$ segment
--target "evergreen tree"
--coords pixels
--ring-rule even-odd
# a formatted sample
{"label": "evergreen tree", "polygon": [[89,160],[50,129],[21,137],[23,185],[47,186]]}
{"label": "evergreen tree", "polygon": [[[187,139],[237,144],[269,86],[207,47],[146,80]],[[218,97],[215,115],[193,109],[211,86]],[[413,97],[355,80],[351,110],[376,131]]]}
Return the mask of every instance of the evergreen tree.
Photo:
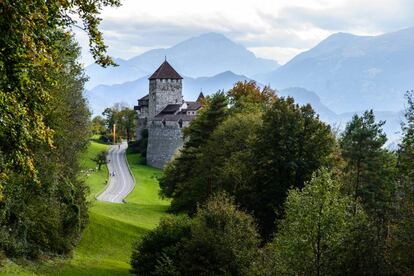
{"label": "evergreen tree", "polygon": [[[370,220],[370,226],[366,229],[359,229],[364,232],[355,233],[355,235],[365,239],[359,243],[369,248],[365,250],[359,247],[354,249],[354,258],[351,262],[353,267],[360,268],[360,271],[355,273],[368,273],[374,275],[386,272],[388,268],[385,254],[386,252],[386,239],[388,235],[388,226],[391,214],[395,191],[395,170],[396,162],[395,155],[383,148],[387,138],[381,129],[385,122],[376,123],[373,111],[367,111],[361,116],[355,115],[347,125],[345,130],[341,137],[340,142],[343,158],[347,163],[344,170],[345,192],[354,198],[354,211],[357,212],[358,201],[361,203]],[[360,256],[361,251],[370,252]]]}
{"label": "evergreen tree", "polygon": [[205,99],[203,108],[197,116],[184,131],[184,136],[187,140],[178,156],[165,167],[163,176],[160,179],[161,195],[173,198],[171,205],[171,209],[175,211],[184,211],[191,214],[196,212],[197,202],[194,200],[200,198],[200,195],[194,194],[200,191],[199,189],[194,189],[193,180],[197,174],[195,165],[197,160],[201,154],[200,148],[205,144],[214,130],[226,117],[228,112],[227,99],[223,92],[218,92]]}
{"label": "evergreen tree", "polygon": [[399,146],[398,155],[398,166],[399,172],[409,179],[414,180],[414,90],[406,92],[407,105],[405,113],[405,122],[402,126],[402,130],[403,136],[402,140]]}
{"label": "evergreen tree", "polygon": [[405,122],[402,126],[403,136],[398,151],[398,183],[396,211],[396,215],[391,226],[391,234],[388,240],[391,250],[391,254],[390,258],[394,271],[402,275],[409,275],[414,274],[414,265],[413,261],[414,257],[414,91],[407,91],[406,96],[408,104],[405,113]]}

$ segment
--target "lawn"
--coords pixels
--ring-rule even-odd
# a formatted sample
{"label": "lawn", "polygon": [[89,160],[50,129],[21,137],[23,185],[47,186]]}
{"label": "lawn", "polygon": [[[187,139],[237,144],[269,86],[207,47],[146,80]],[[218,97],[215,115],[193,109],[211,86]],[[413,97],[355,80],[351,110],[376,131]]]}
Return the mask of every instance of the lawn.
{"label": "lawn", "polygon": [[[139,164],[140,158],[138,154],[127,153],[127,158],[136,181],[136,185],[133,191],[126,199],[126,204],[121,204],[98,202],[93,198],[105,188],[108,172],[105,166],[101,171],[91,173],[85,180],[91,191],[90,221],[79,244],[75,250],[72,259],[54,260],[41,265],[27,265],[23,268],[12,263],[6,266],[8,270],[5,275],[92,275],[129,275],[129,259],[133,242],[142,238],[145,233],[156,226],[168,207],[169,202],[158,197],[159,186],[156,177],[161,174],[160,170]],[[106,149],[107,145],[102,144],[92,141],[87,151],[82,158],[84,170],[96,167],[90,159],[100,151]]]}

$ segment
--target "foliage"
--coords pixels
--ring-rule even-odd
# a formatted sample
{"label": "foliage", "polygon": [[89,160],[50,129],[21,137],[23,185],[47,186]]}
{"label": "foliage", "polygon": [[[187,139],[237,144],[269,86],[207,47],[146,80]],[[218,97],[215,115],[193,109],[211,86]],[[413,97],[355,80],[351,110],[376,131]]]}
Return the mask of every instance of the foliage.
{"label": "foliage", "polygon": [[164,262],[165,262],[171,258],[175,258],[179,253],[179,246],[176,245],[184,239],[190,236],[190,224],[191,222],[188,217],[183,216],[175,217],[164,217],[158,226],[144,237],[142,241],[138,241],[133,247],[131,260],[132,272],[138,275],[157,274],[157,267],[161,268]]}
{"label": "foliage", "polygon": [[[104,66],[113,64],[112,60],[105,55],[106,47],[103,42],[102,34],[98,29],[100,19],[98,15],[103,6],[119,6],[119,0],[99,0],[92,3],[86,0],[36,1],[23,1],[6,0],[0,2],[0,76],[0,151],[7,161],[0,170],[0,185],[6,185],[9,170],[29,176],[39,184],[34,152],[36,148],[44,146],[53,147],[53,140],[54,130],[47,124],[45,116],[49,107],[48,103],[52,100],[52,92],[59,88],[59,81],[54,77],[61,75],[65,67],[61,58],[68,51],[63,51],[59,43],[62,30],[73,26],[77,23],[72,19],[71,15],[79,16],[80,20],[89,36],[90,49],[97,62]],[[69,33],[65,33],[66,38],[70,37]]]}
{"label": "foliage", "polygon": [[92,160],[93,161],[97,164],[98,168],[98,170],[101,170],[101,167],[104,163],[105,165],[107,161],[106,159],[107,153],[106,151],[102,151],[98,153]]}
{"label": "foliage", "polygon": [[250,106],[260,105],[267,106],[273,103],[276,99],[275,91],[270,88],[271,87],[265,86],[262,90],[255,81],[245,81],[243,82],[238,82],[228,91],[227,95],[229,99],[230,104],[234,110],[246,109]]}
{"label": "foliage", "polygon": [[200,149],[206,142],[214,129],[224,120],[227,115],[228,110],[227,105],[227,99],[223,92],[218,92],[204,99],[204,108],[198,113],[198,115],[184,131],[184,135],[187,140],[185,143],[180,155],[165,166],[164,174],[160,179],[161,195],[165,197],[170,197],[175,196],[171,204],[171,209],[175,211],[180,211],[184,210],[193,213],[196,211],[196,206],[190,197],[184,196],[189,190],[187,184],[192,185],[188,181],[192,181],[191,176],[195,175],[194,164],[200,152]]}
{"label": "foliage", "polygon": [[238,210],[233,201],[224,194],[216,194],[203,207],[199,208],[196,215],[191,221],[186,218],[180,218],[164,220],[159,227],[148,235],[141,244],[137,244],[133,252],[132,261],[135,273],[142,275],[215,275],[245,275],[250,266],[251,260],[255,258],[258,244],[258,237],[252,217]]}
{"label": "foliage", "polygon": [[363,116],[354,115],[351,121],[347,124],[346,128],[341,137],[340,142],[343,156],[348,165],[345,168],[347,188],[349,193],[356,199],[360,199],[366,208],[370,211],[376,209],[372,205],[380,203],[382,198],[379,197],[381,192],[388,193],[385,189],[384,185],[392,179],[389,171],[386,166],[390,160],[386,159],[392,158],[383,147],[386,141],[386,137],[382,129],[385,122],[376,123],[373,110],[364,112]]}
{"label": "foliage", "polygon": [[144,128],[146,129],[142,129],[141,134],[141,138],[138,142],[137,140],[137,152],[144,158],[146,158],[147,154],[148,138],[148,129]]}
{"label": "foliage", "polygon": [[136,123],[136,112],[132,109],[128,108],[128,107],[121,104],[116,104],[110,108],[106,108],[102,114],[105,118],[106,131],[107,135],[112,135],[113,130],[113,126],[116,125],[116,130],[117,140],[125,138],[129,141],[133,139],[135,131]]}
{"label": "foliage", "polygon": [[399,171],[409,178],[414,179],[414,169],[413,171],[414,163],[414,90],[406,92],[407,105],[405,113],[405,122],[402,126],[403,137],[401,142],[399,146],[398,154],[399,166]]}
{"label": "foliage", "polygon": [[[351,262],[353,267],[360,268],[360,272],[354,271],[359,274],[363,271],[371,271],[375,274],[386,271],[389,269],[386,259],[386,239],[390,233],[388,233],[390,220],[393,215],[392,207],[394,200],[395,191],[396,161],[395,154],[383,148],[386,141],[386,137],[382,130],[383,122],[376,123],[374,115],[372,111],[367,111],[361,116],[355,115],[347,125],[345,130],[341,137],[340,142],[343,157],[347,164],[344,169],[344,174],[345,192],[354,198],[354,206],[355,212],[358,201],[361,203],[371,222],[368,228],[362,230],[358,234],[361,244],[370,248],[362,249],[359,244],[357,249],[354,255],[356,257]],[[357,252],[367,251],[362,256]]]}
{"label": "foliage", "polygon": [[399,184],[397,188],[398,196],[396,207],[396,216],[391,225],[391,232],[388,240],[388,244],[390,248],[390,260],[395,271],[400,274],[405,275],[409,275],[414,273],[414,265],[412,260],[414,259],[414,91],[407,91],[406,96],[408,104],[405,113],[405,122],[402,126],[403,136],[398,151],[398,178]]}
{"label": "foliage", "polygon": [[252,175],[248,184],[250,189],[241,205],[252,211],[259,224],[262,235],[265,239],[270,238],[275,226],[275,219],[283,217],[283,205],[289,188],[302,188],[305,182],[310,180],[312,173],[323,166],[332,166],[335,141],[329,126],[321,122],[318,117],[309,105],[299,107],[291,97],[286,99],[280,98],[263,114],[263,125],[258,131],[253,146],[253,155],[251,159],[251,166]]}
{"label": "foliage", "polygon": [[288,189],[292,187],[303,187],[304,182],[309,180],[313,172],[322,166],[328,166],[334,163],[335,140],[328,126],[321,122],[310,106],[299,107],[292,99],[276,99],[271,90],[261,91],[254,82],[239,83],[227,94],[231,105],[226,117],[215,123],[215,128],[209,128],[198,123],[202,118],[197,118],[186,131],[189,140],[179,156],[166,166],[164,176],[160,182],[163,196],[172,197],[172,210],[177,211],[184,211],[191,215],[195,212],[197,204],[205,202],[210,195],[216,192],[225,191],[236,197],[236,202],[249,211],[253,213],[259,225],[263,238],[269,239],[274,229],[275,218],[283,215],[283,204]]}
{"label": "foliage", "polygon": [[92,134],[96,135],[100,135],[104,134],[105,130],[106,130],[105,125],[105,121],[103,117],[98,115],[93,118],[91,122],[91,126]]}
{"label": "foliage", "polygon": [[351,198],[342,195],[340,183],[332,179],[332,175],[326,170],[322,169],[313,175],[311,180],[302,190],[296,189],[290,190],[285,205],[285,218],[281,221],[280,228],[272,245],[275,252],[277,274],[284,275],[336,275],[340,274],[339,268],[344,260],[344,255],[346,246],[345,239],[357,220],[362,221],[364,217],[360,210],[355,217],[351,208]]}
{"label": "foliage", "polygon": [[[72,41],[71,37],[61,32],[57,32],[51,37],[59,50],[60,56],[54,56],[54,62],[59,65],[59,70],[54,72],[53,78],[54,82],[53,89],[48,91],[49,96],[48,101],[42,105],[42,121],[53,133],[53,148],[46,144],[35,142],[27,153],[33,153],[32,161],[37,173],[35,182],[32,174],[22,171],[17,166],[9,170],[4,188],[4,197],[0,205],[0,246],[8,256],[18,256],[35,257],[44,253],[64,254],[70,251],[79,239],[88,217],[86,199],[87,189],[79,179],[78,174],[80,170],[78,161],[80,152],[87,146],[89,134],[89,111],[85,100],[82,95],[85,79],[81,66],[76,60],[79,55],[79,49]],[[0,137],[7,132],[7,127],[0,129]],[[6,144],[14,140],[10,139]],[[12,153],[8,152],[5,156]]]}

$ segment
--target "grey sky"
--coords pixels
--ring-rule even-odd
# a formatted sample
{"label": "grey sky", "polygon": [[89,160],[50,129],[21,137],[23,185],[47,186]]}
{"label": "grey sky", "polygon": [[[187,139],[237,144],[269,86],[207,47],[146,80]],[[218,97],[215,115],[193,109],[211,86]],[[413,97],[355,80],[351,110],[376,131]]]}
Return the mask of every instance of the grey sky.
{"label": "grey sky", "polygon": [[[283,64],[295,55],[314,46],[329,35],[336,32],[347,32],[363,35],[374,35],[409,27],[414,25],[414,0],[212,0],[206,1],[184,0],[153,0],[149,1],[131,0],[122,0],[123,6],[119,8],[105,9],[102,14],[103,23],[101,27],[109,47],[109,53],[115,57],[128,58],[154,48],[168,47],[188,38],[208,32],[218,32],[245,46],[258,56],[277,60]],[[85,35],[75,29],[78,39],[83,49],[83,62],[87,64],[93,60],[87,53],[87,41]]]}

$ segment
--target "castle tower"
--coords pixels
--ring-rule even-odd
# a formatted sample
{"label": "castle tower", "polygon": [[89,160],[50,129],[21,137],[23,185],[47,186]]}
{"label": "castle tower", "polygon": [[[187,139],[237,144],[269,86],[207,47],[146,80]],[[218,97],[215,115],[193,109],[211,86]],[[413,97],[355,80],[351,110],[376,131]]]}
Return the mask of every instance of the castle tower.
{"label": "castle tower", "polygon": [[183,104],[182,87],[182,78],[169,63],[165,60],[161,65],[149,78],[149,110],[148,119],[151,120],[164,109],[167,105],[172,104]]}

